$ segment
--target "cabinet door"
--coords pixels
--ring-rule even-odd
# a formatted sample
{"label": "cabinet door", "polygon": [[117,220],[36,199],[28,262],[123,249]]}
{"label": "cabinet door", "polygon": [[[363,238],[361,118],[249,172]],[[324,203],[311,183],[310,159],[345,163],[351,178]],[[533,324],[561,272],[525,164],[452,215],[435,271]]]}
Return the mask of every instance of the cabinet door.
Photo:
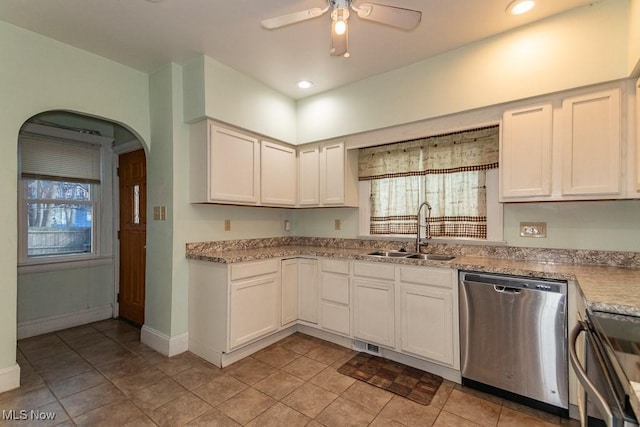
{"label": "cabinet door", "polygon": [[345,152],[343,143],[323,146],[321,150],[321,162],[320,185],[321,203],[328,205],[341,205],[345,203]]}
{"label": "cabinet door", "polygon": [[270,204],[290,206],[294,206],[296,202],[296,153],[294,148],[289,147],[265,141],[261,142],[261,179],[260,183],[261,187],[261,202],[264,204]]}
{"label": "cabinet door", "polygon": [[564,125],[562,142],[562,195],[616,195],[620,193],[621,177],[620,165],[621,161],[621,118],[620,89],[615,89],[587,95],[564,99],[562,109]]}
{"label": "cabinet door", "polygon": [[361,339],[365,341],[393,348],[395,344],[394,288],[393,283],[386,283],[363,279],[354,279],[354,337]]}
{"label": "cabinet door", "polygon": [[318,262],[314,259],[298,259],[298,319],[309,323],[318,324],[318,319],[319,288],[318,286]]}
{"label": "cabinet door", "polygon": [[503,115],[501,144],[500,151],[501,158],[500,167],[501,178],[500,182],[501,194],[501,199],[519,199],[551,195],[552,169],[552,145],[553,129],[552,122],[553,112],[551,103],[505,111]]}
{"label": "cabinet door", "polygon": [[348,275],[344,275],[326,272],[320,272],[320,325],[324,329],[346,335],[350,335],[350,324],[349,285],[350,281]]}
{"label": "cabinet door", "polygon": [[281,325],[284,326],[296,321],[298,317],[299,280],[298,259],[287,259],[282,261],[281,268]]}
{"label": "cabinet door", "polygon": [[299,204],[302,206],[314,206],[319,204],[320,200],[319,194],[320,182],[320,170],[319,149],[316,145],[315,147],[301,149],[299,153]]}
{"label": "cabinet door", "polygon": [[400,288],[401,302],[401,350],[409,353],[451,366],[455,365],[454,350],[453,296],[451,291],[423,286],[402,284]]}
{"label": "cabinet door", "polygon": [[258,140],[249,136],[212,125],[209,125],[209,196],[211,201],[257,203],[259,195],[260,159],[260,148]]}
{"label": "cabinet door", "polygon": [[266,335],[278,329],[280,321],[279,284],[279,276],[273,275],[231,283],[230,305],[229,310],[230,320],[229,347],[232,349]]}

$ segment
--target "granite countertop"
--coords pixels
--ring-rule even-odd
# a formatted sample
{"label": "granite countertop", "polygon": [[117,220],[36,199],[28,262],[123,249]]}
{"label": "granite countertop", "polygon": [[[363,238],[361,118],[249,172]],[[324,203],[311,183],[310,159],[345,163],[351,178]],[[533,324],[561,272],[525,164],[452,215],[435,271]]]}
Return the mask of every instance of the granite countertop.
{"label": "granite countertop", "polygon": [[224,263],[234,263],[289,256],[316,256],[420,266],[442,267],[463,270],[469,270],[544,278],[576,281],[585,299],[587,306],[593,310],[636,316],[640,317],[640,269],[625,267],[532,261],[481,256],[460,255],[451,261],[434,261],[400,258],[391,258],[366,255],[373,250],[369,248],[348,248],[321,246],[289,245],[229,250],[217,250],[205,244],[190,244],[187,250],[187,259]]}

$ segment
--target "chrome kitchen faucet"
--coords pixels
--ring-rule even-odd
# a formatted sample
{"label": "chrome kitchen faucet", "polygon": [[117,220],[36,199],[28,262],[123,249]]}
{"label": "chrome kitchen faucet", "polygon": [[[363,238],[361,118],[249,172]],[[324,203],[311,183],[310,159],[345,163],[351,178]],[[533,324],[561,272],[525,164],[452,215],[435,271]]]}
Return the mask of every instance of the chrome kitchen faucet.
{"label": "chrome kitchen faucet", "polygon": [[[425,226],[426,230],[426,234],[425,239],[431,239],[429,224],[431,216],[431,212],[432,208],[430,204],[426,201],[425,201],[420,204],[418,209],[417,216],[417,221],[416,226],[417,230],[416,235],[416,253],[420,253],[421,242],[420,235],[420,228]],[[427,218],[427,222],[424,226],[420,224],[420,212],[425,205],[428,209]]]}

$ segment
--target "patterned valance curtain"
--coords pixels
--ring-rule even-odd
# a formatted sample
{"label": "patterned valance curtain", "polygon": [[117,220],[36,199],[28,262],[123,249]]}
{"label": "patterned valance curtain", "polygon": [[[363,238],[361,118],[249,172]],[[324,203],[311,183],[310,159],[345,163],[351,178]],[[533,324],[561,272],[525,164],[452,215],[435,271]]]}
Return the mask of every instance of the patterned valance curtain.
{"label": "patterned valance curtain", "polygon": [[416,234],[417,208],[422,200],[426,200],[433,207],[429,227],[433,237],[459,237],[486,238],[486,193],[485,184],[486,170],[497,168],[499,148],[498,126],[487,127],[382,146],[361,149],[359,155],[359,179],[371,181],[371,207],[370,234]]}

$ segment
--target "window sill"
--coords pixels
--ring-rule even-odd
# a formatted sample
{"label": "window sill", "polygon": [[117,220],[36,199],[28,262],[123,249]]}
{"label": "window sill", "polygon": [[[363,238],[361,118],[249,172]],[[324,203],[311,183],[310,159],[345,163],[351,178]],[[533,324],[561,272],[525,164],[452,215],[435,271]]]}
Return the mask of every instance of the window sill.
{"label": "window sill", "polygon": [[113,256],[92,256],[90,257],[80,258],[76,257],[68,259],[43,259],[35,261],[31,261],[18,264],[17,270],[18,274],[28,274],[49,272],[85,268],[107,265],[111,265],[113,262]]}

